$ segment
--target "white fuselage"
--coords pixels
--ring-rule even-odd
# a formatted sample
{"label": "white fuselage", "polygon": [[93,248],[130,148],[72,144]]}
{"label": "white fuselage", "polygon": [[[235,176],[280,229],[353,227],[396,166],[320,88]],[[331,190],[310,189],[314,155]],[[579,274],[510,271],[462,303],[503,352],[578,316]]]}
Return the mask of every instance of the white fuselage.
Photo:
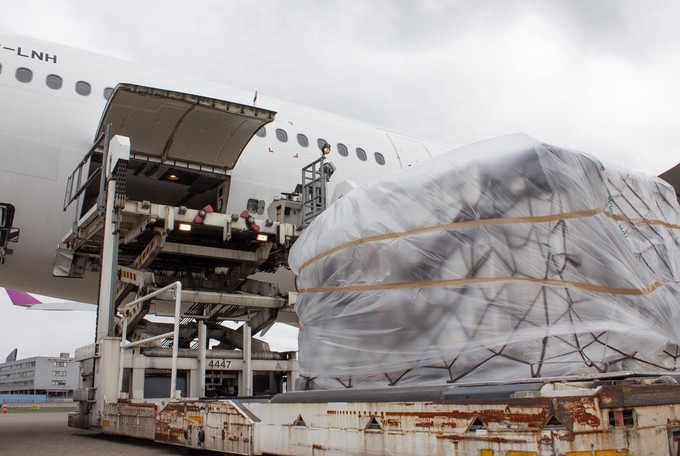
{"label": "white fuselage", "polygon": [[[67,299],[93,302],[96,298],[96,276],[82,280],[52,278],[52,270],[55,250],[62,237],[70,228],[74,218],[73,209],[63,212],[62,208],[67,177],[91,146],[106,102],[104,92],[120,83],[131,83],[205,96],[252,105],[254,93],[211,82],[204,81],[16,35],[0,33],[0,203],[11,203],[17,208],[13,225],[21,230],[19,243],[12,245],[14,252],[0,268],[0,285]],[[254,136],[232,171],[228,213],[238,213],[245,208],[248,198],[269,201],[282,192],[292,192],[301,179],[301,168],[320,156],[318,138],[331,144],[333,151],[329,158],[337,168],[330,185],[347,180],[363,183],[382,175],[408,166],[450,149],[446,145],[409,136],[344,117],[271,98],[259,94],[255,105],[277,112],[276,120],[266,126],[266,137]],[[88,84],[91,90],[89,95],[78,94],[76,87],[79,82]],[[276,128],[287,132],[288,142],[281,142],[275,133]],[[298,143],[297,134],[308,137],[309,145],[305,148]],[[339,142],[348,148],[348,156],[342,156],[338,149]],[[364,149],[367,160],[359,160],[356,148]],[[375,152],[383,154],[385,165],[378,164]],[[61,79],[61,88],[48,87],[48,77],[52,86]]]}

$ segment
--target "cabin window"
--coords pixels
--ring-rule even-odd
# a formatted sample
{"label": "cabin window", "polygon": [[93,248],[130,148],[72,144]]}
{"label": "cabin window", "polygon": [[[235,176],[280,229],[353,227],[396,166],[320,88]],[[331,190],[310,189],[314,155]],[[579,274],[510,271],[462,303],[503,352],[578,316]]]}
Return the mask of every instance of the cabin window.
{"label": "cabin window", "polygon": [[364,149],[360,148],[356,148],[356,152],[357,156],[360,160],[365,161],[367,160],[367,155]]}
{"label": "cabin window", "polygon": [[76,84],[75,89],[78,94],[83,96],[87,96],[90,95],[91,91],[91,85],[88,83],[84,81],[78,81]]}
{"label": "cabin window", "polygon": [[298,134],[297,137],[298,144],[303,147],[308,147],[309,143],[308,138],[303,134]]}
{"label": "cabin window", "polygon": [[21,67],[16,70],[16,75],[15,75],[17,80],[24,83],[28,83],[32,81],[33,75],[32,71],[30,69]]}
{"label": "cabin window", "polygon": [[56,90],[61,89],[63,85],[63,81],[61,77],[57,75],[53,74],[51,74],[46,77],[46,85],[50,88]]}
{"label": "cabin window", "polygon": [[320,150],[323,150],[324,145],[328,144],[328,143],[325,139],[321,138],[317,139],[317,144]]}
{"label": "cabin window", "polygon": [[2,71],[2,64],[0,64],[0,75]]}
{"label": "cabin window", "polygon": [[384,156],[380,153],[379,152],[375,152],[374,155],[376,162],[380,165],[385,165],[385,160]]}
{"label": "cabin window", "polygon": [[346,157],[348,156],[348,151],[347,147],[343,144],[342,143],[338,143],[337,146],[338,152],[341,156]]}
{"label": "cabin window", "polygon": [[287,142],[288,138],[286,131],[285,131],[282,129],[276,129],[276,136],[279,141],[283,142]]}
{"label": "cabin window", "polygon": [[258,137],[262,137],[262,138],[266,137],[266,130],[264,126],[263,125],[256,133],[256,134]]}
{"label": "cabin window", "polygon": [[114,90],[113,88],[109,87],[108,87],[104,89],[103,94],[104,98],[107,100],[110,98]]}

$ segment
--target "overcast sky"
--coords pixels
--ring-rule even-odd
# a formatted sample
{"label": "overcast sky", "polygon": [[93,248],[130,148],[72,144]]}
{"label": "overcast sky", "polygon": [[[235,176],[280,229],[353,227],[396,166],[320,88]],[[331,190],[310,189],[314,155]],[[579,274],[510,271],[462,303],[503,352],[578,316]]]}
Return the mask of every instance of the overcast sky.
{"label": "overcast sky", "polygon": [[[384,0],[290,1],[142,1],[120,0],[113,2],[25,0],[3,4],[0,28],[171,70],[282,98],[458,146],[505,134],[523,132],[545,142],[587,152],[608,163],[657,175],[680,162],[679,144],[680,68],[680,1],[599,0],[523,1],[502,0],[436,1]],[[92,319],[78,318],[88,330],[82,344],[92,340]],[[20,349],[20,356],[34,355],[35,348]],[[0,341],[0,357],[8,344],[3,334]]]}

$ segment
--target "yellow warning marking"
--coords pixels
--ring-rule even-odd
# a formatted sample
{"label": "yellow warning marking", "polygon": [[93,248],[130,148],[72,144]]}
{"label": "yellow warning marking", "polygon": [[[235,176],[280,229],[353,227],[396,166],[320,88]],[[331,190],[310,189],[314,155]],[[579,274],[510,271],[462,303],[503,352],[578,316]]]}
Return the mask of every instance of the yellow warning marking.
{"label": "yellow warning marking", "polygon": [[108,420],[103,420],[102,422],[102,426],[105,427],[109,427],[110,425],[110,421]]}
{"label": "yellow warning marking", "polygon": [[492,449],[481,449],[480,452],[480,456],[493,456],[494,454],[494,450]]}
{"label": "yellow warning marking", "polygon": [[508,451],[506,456],[537,456],[537,452],[531,451]]}

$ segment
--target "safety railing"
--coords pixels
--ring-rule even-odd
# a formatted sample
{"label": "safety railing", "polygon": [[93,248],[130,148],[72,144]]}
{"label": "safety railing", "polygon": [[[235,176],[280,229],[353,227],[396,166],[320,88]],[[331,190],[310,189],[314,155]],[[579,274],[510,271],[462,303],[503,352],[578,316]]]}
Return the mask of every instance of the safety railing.
{"label": "safety railing", "polygon": [[306,227],[319,215],[326,209],[326,177],[324,174],[325,157],[323,154],[320,158],[314,161],[302,169],[302,226]]}
{"label": "safety railing", "polygon": [[[99,136],[85,156],[78,164],[72,173],[67,178],[66,190],[64,198],[63,210],[66,211],[70,204],[78,198],[90,185],[93,182],[101,176],[103,165],[93,171],[83,184],[82,182],[84,169],[89,163],[95,152],[99,149],[100,145],[107,135],[104,133]],[[105,147],[107,147],[108,141],[104,141]]]}
{"label": "safety railing", "polygon": [[[182,285],[179,280],[169,285],[153,292],[129,303],[123,308],[123,322],[122,339],[120,345],[120,354],[118,388],[118,399],[122,398],[123,375],[124,369],[124,358],[125,350],[150,343],[155,341],[169,338],[173,338],[172,362],[170,392],[170,399],[179,399],[176,390],[177,364],[179,341]],[[175,300],[174,326],[173,331],[153,336],[133,342],[127,342],[127,330],[128,324],[127,313],[134,305],[148,300],[156,296],[172,289]]]}

